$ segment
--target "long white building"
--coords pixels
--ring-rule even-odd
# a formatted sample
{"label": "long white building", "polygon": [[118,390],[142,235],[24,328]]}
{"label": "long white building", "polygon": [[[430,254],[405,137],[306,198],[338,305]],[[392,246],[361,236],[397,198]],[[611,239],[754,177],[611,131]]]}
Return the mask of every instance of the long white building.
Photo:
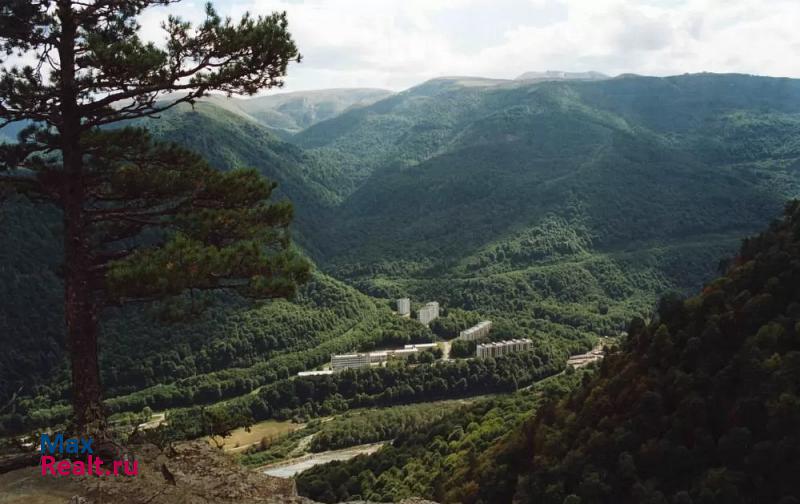
{"label": "long white building", "polygon": [[333,374],[333,370],[318,370],[314,371],[302,371],[297,374],[299,377],[318,376],[330,375]]}
{"label": "long white building", "polygon": [[427,304],[418,310],[418,321],[426,326],[432,321],[439,317],[439,302],[434,301]]}
{"label": "long white building", "polygon": [[398,314],[402,316],[410,316],[411,310],[411,302],[409,298],[401,298],[396,300]]}
{"label": "long white building", "polygon": [[516,352],[530,351],[533,347],[531,340],[519,339],[513,340],[503,341],[477,345],[476,350],[476,356],[479,358],[496,357]]}
{"label": "long white building", "polygon": [[474,326],[471,327],[460,332],[458,339],[469,341],[477,340],[482,338],[487,337],[492,327],[492,322],[487,320],[488,321],[483,321]]}
{"label": "long white building", "polygon": [[422,343],[420,344],[410,344],[404,345],[404,349],[428,349],[438,347],[438,343]]}
{"label": "long white building", "polygon": [[331,369],[337,371],[342,369],[368,367],[373,364],[380,364],[387,361],[392,358],[406,358],[411,355],[419,352],[420,348],[413,347],[408,348],[378,351],[366,353],[343,354],[331,355]]}

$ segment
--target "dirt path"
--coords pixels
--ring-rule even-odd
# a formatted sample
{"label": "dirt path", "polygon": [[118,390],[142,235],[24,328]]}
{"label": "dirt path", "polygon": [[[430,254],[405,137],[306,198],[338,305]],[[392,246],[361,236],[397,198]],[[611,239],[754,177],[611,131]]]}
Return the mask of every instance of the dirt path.
{"label": "dirt path", "polygon": [[451,359],[450,358],[450,354],[452,345],[452,341],[444,341],[443,344],[443,353],[442,360],[446,361]]}
{"label": "dirt path", "polygon": [[154,413],[148,421],[137,426],[141,430],[153,429],[165,422],[165,413]]}

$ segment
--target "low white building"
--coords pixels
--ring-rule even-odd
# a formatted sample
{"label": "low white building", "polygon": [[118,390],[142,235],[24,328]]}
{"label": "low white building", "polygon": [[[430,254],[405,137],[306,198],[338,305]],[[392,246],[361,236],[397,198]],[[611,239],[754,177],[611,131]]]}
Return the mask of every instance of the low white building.
{"label": "low white building", "polygon": [[531,340],[519,339],[504,341],[476,345],[476,355],[478,358],[497,357],[516,352],[528,351],[534,349]]}
{"label": "low white building", "polygon": [[411,355],[419,352],[419,348],[403,348],[405,349],[392,350],[387,352],[389,358],[406,358]]}
{"label": "low white building", "polygon": [[576,367],[581,367],[589,364],[596,361],[603,359],[604,355],[603,349],[596,348],[591,351],[583,354],[570,356],[567,361],[568,366]]}
{"label": "low white building", "polygon": [[347,354],[331,355],[331,368],[334,370],[338,370],[352,368],[357,368],[369,366],[370,362],[370,355],[366,353],[356,353],[352,354]]}
{"label": "low white building", "polygon": [[484,338],[488,336],[491,330],[492,326],[492,322],[487,320],[488,321],[483,321],[471,327],[460,332],[458,339],[460,339],[468,341],[472,341]]}
{"label": "low white building", "polygon": [[298,373],[298,377],[317,376],[329,375],[333,374],[333,370],[319,370],[315,371],[302,371]]}
{"label": "low white building", "polygon": [[418,311],[418,321],[426,326],[432,321],[439,317],[439,303],[435,301],[428,303],[424,306]]}
{"label": "low white building", "polygon": [[414,344],[404,345],[404,349],[428,349],[437,347],[439,345],[436,343],[424,343],[420,344]]}
{"label": "low white building", "polygon": [[402,316],[410,316],[411,310],[411,302],[409,298],[401,298],[396,300],[397,308],[397,313]]}

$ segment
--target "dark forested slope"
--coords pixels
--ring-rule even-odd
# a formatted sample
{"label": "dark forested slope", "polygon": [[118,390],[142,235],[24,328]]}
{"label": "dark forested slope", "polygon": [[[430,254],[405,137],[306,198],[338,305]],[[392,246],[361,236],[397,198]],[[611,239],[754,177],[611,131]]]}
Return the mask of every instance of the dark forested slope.
{"label": "dark forested slope", "polygon": [[539,411],[535,418],[484,456],[469,476],[459,482],[476,490],[461,502],[510,502],[563,503],[796,503],[800,497],[800,324],[800,203],[790,203],[784,222],[775,222],[765,233],[745,241],[728,274],[708,284],[699,295],[683,300],[673,297],[661,299],[656,319],[647,324],[634,319],[624,351],[607,357],[597,374],[569,397]]}
{"label": "dark forested slope", "polygon": [[254,120],[222,106],[218,98],[208,102],[199,102],[193,106],[183,105],[162,114],[157,120],[141,120],[139,125],[145,126],[158,138],[165,141],[174,142],[201,154],[216,168],[224,170],[242,166],[256,168],[264,175],[279,184],[275,197],[286,198],[292,201],[296,211],[296,228],[310,228],[320,207],[331,204],[334,200],[324,174],[300,148],[279,139],[266,128]]}
{"label": "dark forested slope", "polygon": [[[592,248],[601,250],[631,248],[631,243],[651,240],[678,241],[707,234],[752,231],[778,212],[784,200],[800,187],[800,81],[736,75],[697,75],[668,78],[629,77],[593,82],[496,83],[438,79],[314,126],[293,140],[340,171],[341,187],[332,189],[348,197],[323,239],[326,263],[339,264],[367,263],[379,268],[390,258],[422,264],[457,259],[458,270],[477,270],[498,259],[511,268],[536,260]],[[562,248],[531,242],[537,226],[558,227]]]}

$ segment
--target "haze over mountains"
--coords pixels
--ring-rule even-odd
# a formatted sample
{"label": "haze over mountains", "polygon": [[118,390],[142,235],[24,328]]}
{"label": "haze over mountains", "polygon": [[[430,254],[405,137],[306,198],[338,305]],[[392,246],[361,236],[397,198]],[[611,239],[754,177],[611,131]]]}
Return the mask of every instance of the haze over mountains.
{"label": "haze over mountains", "polygon": [[289,136],[317,123],[333,117],[351,108],[369,105],[392,94],[391,90],[371,89],[347,88],[349,89],[330,89],[315,91],[283,93],[246,99],[227,99],[220,97],[209,97],[207,101],[244,113],[268,128],[279,136]]}
{"label": "haze over mountains", "polygon": [[[319,122],[329,119],[350,109],[367,106],[396,93],[388,90],[369,88],[339,88],[306,91],[282,92],[264,96],[240,98],[227,98],[221,95],[212,95],[203,100],[235,113],[252,118],[282,138],[287,138]],[[582,72],[568,72],[547,70],[543,72],[527,72],[514,79],[519,81],[574,80],[595,80],[611,78],[604,74],[592,71]],[[508,80],[465,77],[465,81],[470,80],[492,82],[497,84],[513,82]],[[3,130],[6,137],[13,138],[19,128]]]}

